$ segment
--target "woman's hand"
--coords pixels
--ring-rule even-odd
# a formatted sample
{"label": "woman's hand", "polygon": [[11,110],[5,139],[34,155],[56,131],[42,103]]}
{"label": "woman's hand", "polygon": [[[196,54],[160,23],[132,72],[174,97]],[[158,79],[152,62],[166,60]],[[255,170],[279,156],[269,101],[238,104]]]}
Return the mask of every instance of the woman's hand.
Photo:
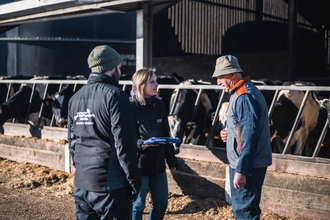
{"label": "woman's hand", "polygon": [[142,145],[141,149],[142,147],[142,150],[146,150],[145,149],[150,147],[159,146],[155,144],[150,144],[148,145]]}
{"label": "woman's hand", "polygon": [[172,167],[174,168],[170,168],[171,173],[172,173],[176,171],[176,167]]}

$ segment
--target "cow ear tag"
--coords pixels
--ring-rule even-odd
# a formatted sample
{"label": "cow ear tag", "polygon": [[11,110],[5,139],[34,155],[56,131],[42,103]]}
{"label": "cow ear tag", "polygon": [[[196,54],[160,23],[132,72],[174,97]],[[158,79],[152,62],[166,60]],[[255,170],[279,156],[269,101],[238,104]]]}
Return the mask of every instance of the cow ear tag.
{"label": "cow ear tag", "polygon": [[49,106],[49,101],[48,100],[44,100],[44,104],[47,106]]}

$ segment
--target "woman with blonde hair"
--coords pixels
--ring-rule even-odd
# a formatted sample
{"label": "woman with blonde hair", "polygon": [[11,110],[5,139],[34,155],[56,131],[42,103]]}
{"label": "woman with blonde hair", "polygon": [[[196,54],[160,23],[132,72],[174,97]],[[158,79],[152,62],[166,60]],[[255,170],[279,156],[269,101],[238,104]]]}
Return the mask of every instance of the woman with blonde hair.
{"label": "woman with blonde hair", "polygon": [[149,216],[149,220],[156,220],[163,219],[167,208],[168,200],[168,186],[166,174],[166,169],[165,160],[171,172],[174,172],[178,166],[173,146],[172,144],[164,144],[154,145],[152,144],[146,145],[142,143],[152,137],[168,137],[170,136],[167,111],[164,104],[157,94],[158,92],[158,88],[157,77],[155,73],[155,69],[150,69],[144,68],[137,71],[132,77],[132,88],[130,100],[135,123],[137,139],[137,145],[140,171],[142,176],[142,187],[137,197],[133,202],[133,207],[132,220],[142,220],[143,211],[145,207],[146,196],[149,190],[152,200],[152,208]]}

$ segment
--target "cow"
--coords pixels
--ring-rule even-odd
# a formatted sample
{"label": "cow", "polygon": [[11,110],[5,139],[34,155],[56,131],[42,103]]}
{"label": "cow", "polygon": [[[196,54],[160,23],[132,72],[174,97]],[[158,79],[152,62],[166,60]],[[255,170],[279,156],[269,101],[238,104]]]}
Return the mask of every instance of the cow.
{"label": "cow", "polygon": [[[212,113],[211,122],[213,125],[214,126],[210,128],[208,133],[208,137],[205,143],[206,146],[209,147],[213,147],[224,148],[226,147],[226,143],[222,141],[221,137],[220,136],[220,131],[224,129],[225,129],[226,125],[227,115],[227,111],[229,104],[229,103],[225,97],[225,101],[221,103],[220,109],[219,111],[218,118],[215,117],[216,112],[214,112]],[[207,128],[207,124],[206,122],[206,126]],[[205,120],[208,121],[208,120],[209,119]]]}
{"label": "cow", "polygon": [[[313,97],[320,106],[322,108],[326,110],[327,112],[328,117],[330,120],[330,99],[328,98],[324,98],[320,96],[316,93],[313,93]],[[330,124],[329,125],[330,127]]]}
{"label": "cow", "polygon": [[[165,74],[157,75],[157,81],[160,85],[164,84],[176,85],[184,81],[184,79],[180,76],[174,72],[175,73],[169,74]],[[158,92],[158,96],[162,98],[162,101],[164,102],[168,115],[169,113],[170,109],[170,100],[174,89],[159,89]]]}
{"label": "cow", "polygon": [[219,112],[219,123],[220,131],[224,129],[225,129],[226,125],[227,117],[227,111],[229,106],[229,102],[227,101],[228,102],[223,102],[221,106],[221,108]]}
{"label": "cow", "polygon": [[49,106],[43,105],[43,99],[50,96],[58,91],[60,87],[60,84],[51,84],[47,85],[33,82],[39,80],[64,80],[68,78],[65,76],[36,76],[26,81],[26,83],[22,84],[19,90],[12,96],[6,101],[0,105],[0,126],[2,126],[8,119],[12,118],[16,118],[21,123],[25,123],[27,122],[32,125],[42,126],[46,125],[50,125],[51,120],[52,116],[52,110]]}
{"label": "cow", "polygon": [[[330,134],[329,130],[330,124],[330,99],[328,98],[323,98],[319,93],[315,92],[314,91],[313,96],[314,100],[319,104],[320,108],[320,112],[318,120],[318,123],[315,129],[312,130],[309,135],[307,141],[309,142],[309,146],[311,146],[311,148],[306,152],[306,156],[315,156],[327,158],[330,158]],[[321,140],[319,148],[314,152],[320,138],[321,138]],[[322,137],[320,136],[323,135]]]}
{"label": "cow", "polygon": [[[25,122],[26,117],[28,112],[30,113],[28,116],[27,121],[35,126],[36,122],[33,118],[35,114],[40,112],[42,100],[40,96],[38,91],[33,91],[31,87],[24,85],[12,96],[5,102],[0,105],[0,126],[2,126],[8,119],[12,118],[16,118],[18,122]],[[43,109],[43,114],[47,117],[51,117],[51,112],[47,111],[47,109]],[[41,125],[47,124],[46,119],[41,121]],[[32,99],[31,97],[32,94]]]}
{"label": "cow", "polygon": [[[184,144],[200,144],[205,132],[204,128],[210,127],[210,116],[214,112],[218,102],[219,96],[219,90],[213,90],[205,89],[201,94],[200,101],[195,107],[195,104],[198,93],[197,89],[180,89],[176,88],[173,92],[170,103],[170,113],[168,117],[171,132],[171,136],[180,138]],[[178,85],[210,85],[209,82],[198,81],[191,79],[182,82]],[[181,143],[176,143],[175,148],[178,154]]]}
{"label": "cow", "polygon": [[[0,82],[1,80],[0,87],[0,104],[4,103],[8,98],[12,96],[18,91],[21,86],[21,83],[14,83],[8,84],[10,83],[6,83],[5,84],[6,80],[27,80],[33,78],[33,76],[30,76],[18,75],[16,76],[4,76],[0,77]],[[2,83],[3,81],[4,83]]]}
{"label": "cow", "polygon": [[[43,99],[42,102],[48,109],[51,109],[55,119],[55,125],[59,127],[66,127],[67,125],[68,109],[68,105],[70,98],[85,84],[64,84],[61,90]],[[73,76],[75,77],[68,76],[67,79],[70,80],[87,80],[86,76],[80,76]]]}
{"label": "cow", "polygon": [[[274,153],[282,153],[287,142],[295,121],[302,102],[305,95],[305,91],[293,90],[281,90],[276,100],[275,105],[270,118],[270,127],[272,135],[271,139]],[[309,146],[305,146],[308,136],[311,131],[316,128],[318,123],[318,119],[320,115],[320,107],[317,102],[313,99],[313,95],[309,93],[307,100],[297,124],[296,129],[293,134],[286,153],[292,153],[296,155],[303,155],[304,149],[307,150],[311,147]],[[287,86],[315,86],[315,83],[305,82],[286,82],[282,85]]]}

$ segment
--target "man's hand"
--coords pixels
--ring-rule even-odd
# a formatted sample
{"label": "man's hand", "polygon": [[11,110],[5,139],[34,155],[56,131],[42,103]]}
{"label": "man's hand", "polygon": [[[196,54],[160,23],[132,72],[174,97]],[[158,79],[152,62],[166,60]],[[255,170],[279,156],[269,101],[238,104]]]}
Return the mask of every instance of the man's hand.
{"label": "man's hand", "polygon": [[138,185],[140,186],[137,186],[133,184],[130,185],[131,191],[132,194],[130,196],[129,194],[128,201],[132,201],[136,199],[139,193],[141,186],[141,184]]}
{"label": "man's hand", "polygon": [[227,140],[227,129],[224,129],[220,131],[220,136],[223,142],[226,142]]}
{"label": "man's hand", "polygon": [[243,188],[246,184],[246,176],[244,174],[238,173],[236,172],[234,176],[234,179],[233,184],[235,189]]}

